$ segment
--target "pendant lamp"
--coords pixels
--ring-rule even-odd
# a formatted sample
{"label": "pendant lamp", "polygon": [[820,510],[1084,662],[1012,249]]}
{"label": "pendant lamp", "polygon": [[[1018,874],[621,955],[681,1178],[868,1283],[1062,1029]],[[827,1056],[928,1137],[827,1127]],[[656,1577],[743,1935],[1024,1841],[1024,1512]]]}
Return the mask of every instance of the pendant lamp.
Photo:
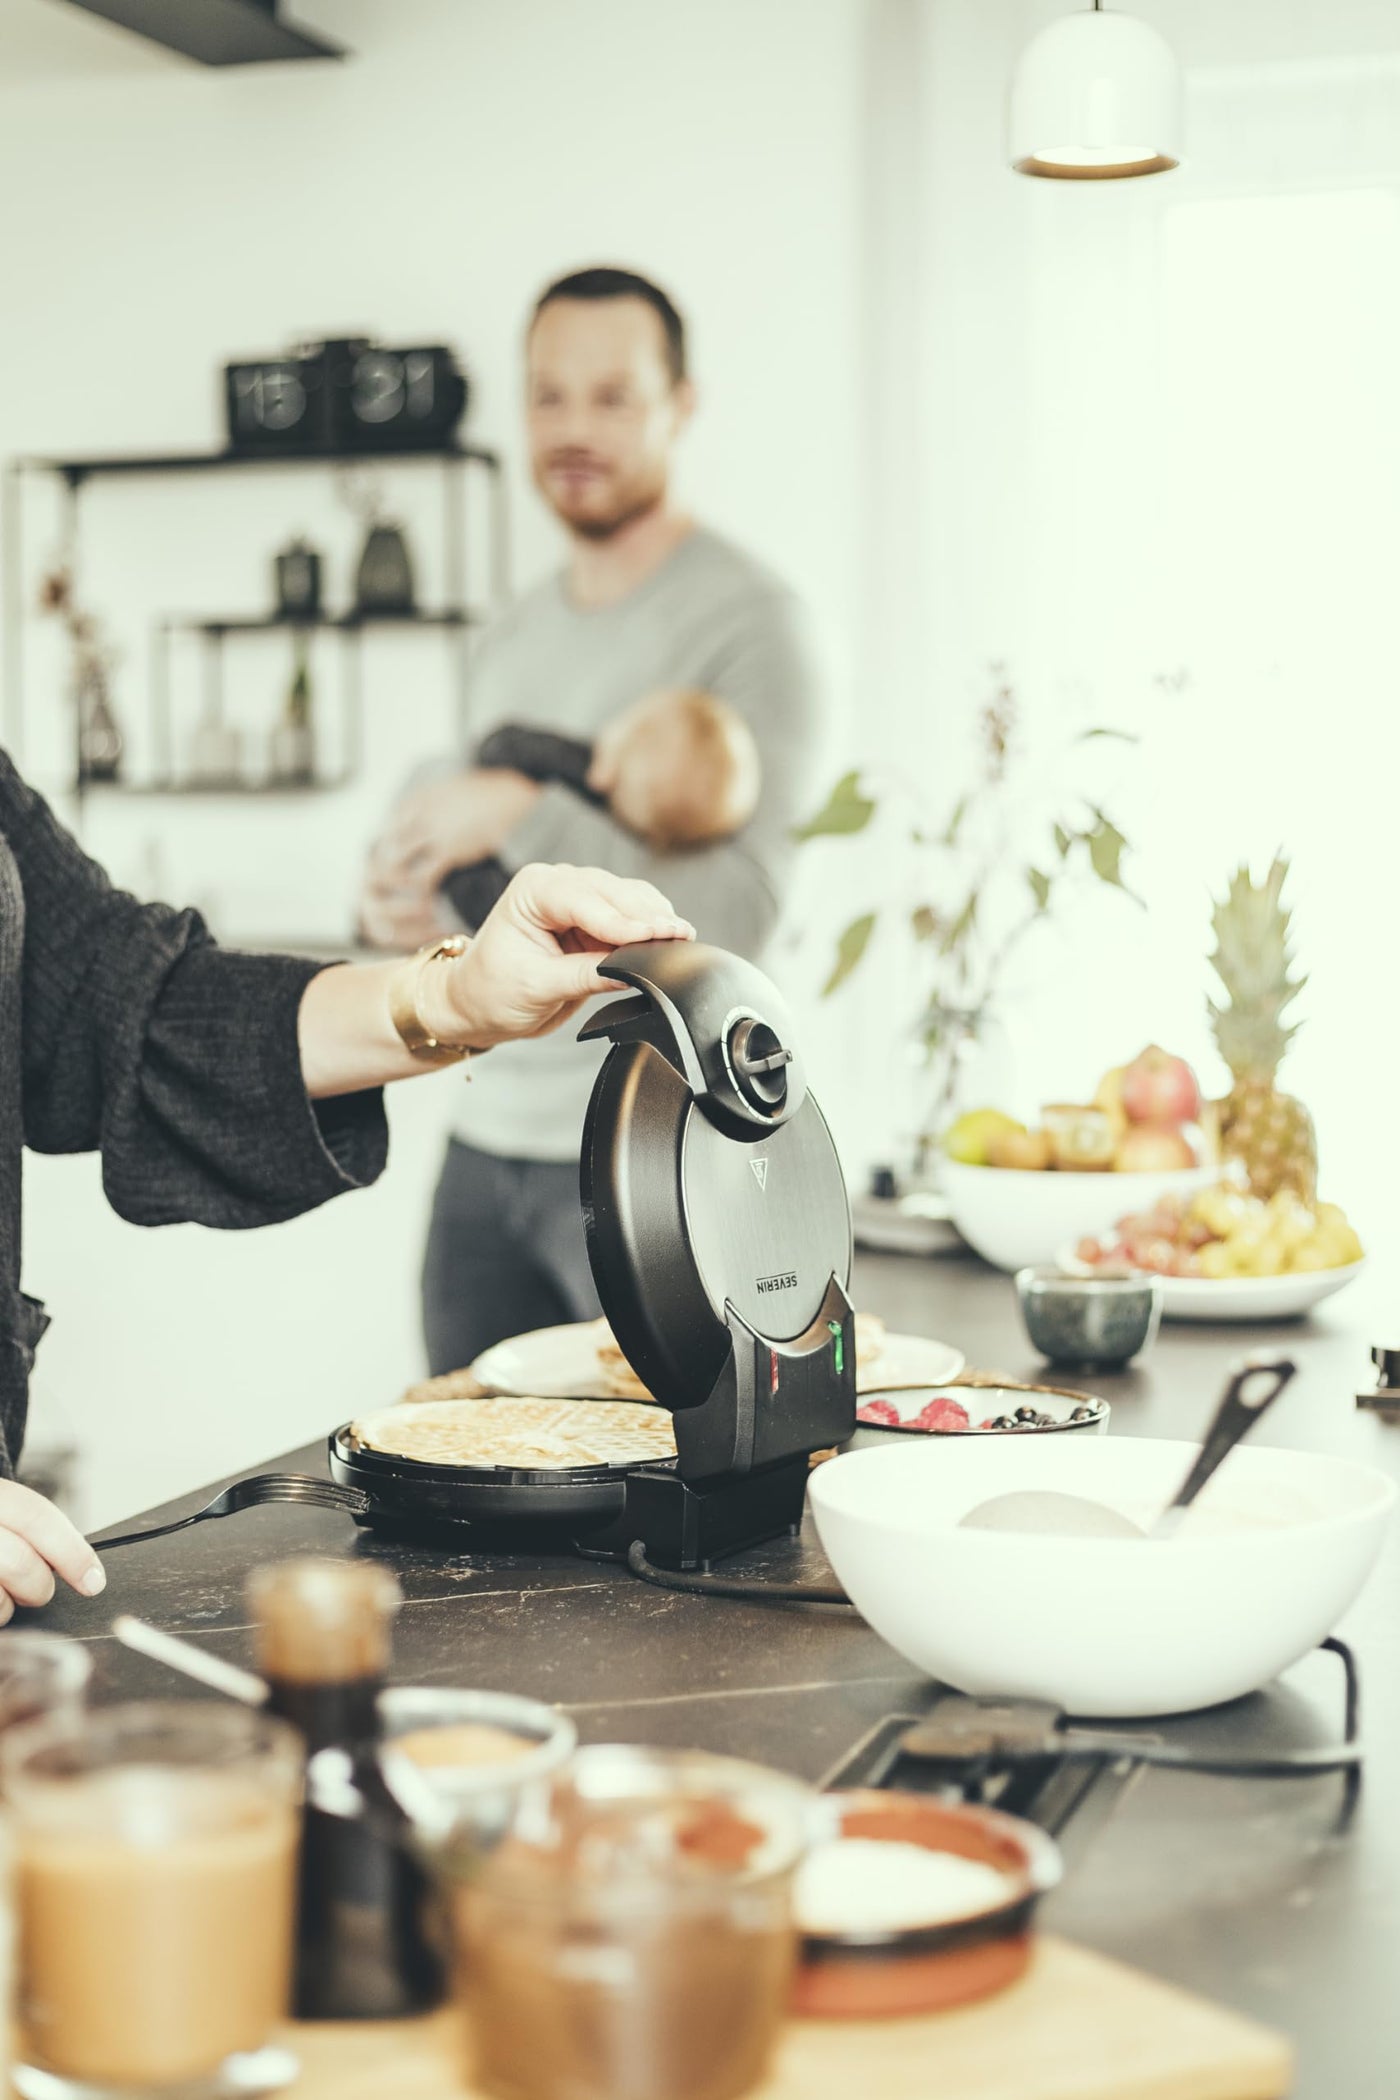
{"label": "pendant lamp", "polygon": [[1096,0],[1092,8],[1065,16],[1047,25],[1024,48],[1013,76],[1009,101],[1009,158],[1017,173],[1066,180],[1119,179],[1167,171],[1180,164],[1183,96],[1180,71],[1172,49],[1158,31],[1135,17],[1105,8]]}

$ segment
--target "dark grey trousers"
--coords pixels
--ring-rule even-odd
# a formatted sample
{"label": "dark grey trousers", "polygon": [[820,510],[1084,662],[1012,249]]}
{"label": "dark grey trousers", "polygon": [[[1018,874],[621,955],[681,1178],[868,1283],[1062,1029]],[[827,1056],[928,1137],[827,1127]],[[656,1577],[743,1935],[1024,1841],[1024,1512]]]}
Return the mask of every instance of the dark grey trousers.
{"label": "dark grey trousers", "polygon": [[455,1139],[450,1141],[434,1199],[422,1277],[423,1325],[432,1375],[463,1367],[498,1340],[542,1326],[595,1317],[600,1309],[587,1261],[576,1164],[505,1159],[479,1151]]}

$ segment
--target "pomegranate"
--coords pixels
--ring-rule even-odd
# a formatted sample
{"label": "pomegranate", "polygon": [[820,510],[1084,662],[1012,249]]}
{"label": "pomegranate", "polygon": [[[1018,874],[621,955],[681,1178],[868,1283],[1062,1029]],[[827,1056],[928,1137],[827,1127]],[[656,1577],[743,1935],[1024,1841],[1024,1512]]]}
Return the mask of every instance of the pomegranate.
{"label": "pomegranate", "polygon": [[1201,1110],[1200,1089],[1190,1065],[1155,1045],[1149,1047],[1123,1072],[1121,1090],[1122,1108],[1130,1123],[1174,1129],[1198,1120]]}
{"label": "pomegranate", "polygon": [[1190,1143],[1179,1129],[1144,1124],[1131,1127],[1120,1142],[1115,1157],[1115,1170],[1121,1173],[1162,1173],[1189,1169],[1197,1164],[1196,1155]]}

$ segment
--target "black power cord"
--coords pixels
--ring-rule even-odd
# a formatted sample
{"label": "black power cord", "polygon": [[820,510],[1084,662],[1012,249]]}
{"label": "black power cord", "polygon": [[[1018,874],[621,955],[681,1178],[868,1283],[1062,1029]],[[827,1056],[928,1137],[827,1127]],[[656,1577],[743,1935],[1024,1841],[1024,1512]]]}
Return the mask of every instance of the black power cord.
{"label": "black power cord", "polygon": [[776,1583],[760,1578],[727,1578],[703,1572],[686,1573],[658,1567],[647,1559],[644,1542],[637,1539],[628,1549],[626,1559],[630,1571],[643,1580],[665,1589],[757,1601],[771,1601],[850,1606],[850,1600],[843,1590],[833,1585]]}

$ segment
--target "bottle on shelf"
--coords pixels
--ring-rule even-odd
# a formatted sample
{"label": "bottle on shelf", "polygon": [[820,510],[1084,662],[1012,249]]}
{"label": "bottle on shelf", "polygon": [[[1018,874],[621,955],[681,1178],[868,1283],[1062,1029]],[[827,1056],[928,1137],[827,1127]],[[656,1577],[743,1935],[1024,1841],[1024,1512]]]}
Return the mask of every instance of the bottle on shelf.
{"label": "bottle on shelf", "polygon": [[242,738],[239,731],[224,722],[217,697],[211,692],[206,698],[203,711],[190,739],[188,769],[191,782],[203,786],[230,786],[240,784],[242,779]]}
{"label": "bottle on shelf", "polygon": [[301,534],[287,544],[274,558],[274,582],[276,607],[279,617],[289,620],[315,620],[322,611],[322,563],[320,555]]}
{"label": "bottle on shelf", "polygon": [[313,697],[308,638],[298,631],[293,638],[294,666],[281,717],[271,733],[269,756],[269,776],[274,783],[286,785],[305,785],[314,781],[316,769],[315,731],[313,717]]}
{"label": "bottle on shelf", "polygon": [[82,784],[112,783],[120,778],[125,743],[111,703],[107,668],[96,651],[87,651],[81,657],[76,679],[78,781]]}
{"label": "bottle on shelf", "polygon": [[383,1780],[377,1754],[381,1731],[378,1702],[389,1664],[393,1619],[403,1598],[393,1575],[373,1562],[341,1562],[304,1558],[256,1570],[248,1585],[260,1670],[270,1687],[269,1709],[295,1725],[305,1739],[308,1761],[300,1876],[294,2011],[303,2019],[402,2018],[439,2002],[444,1988],[441,1960],[424,1933],[427,1879],[410,1848],[408,1821]]}

